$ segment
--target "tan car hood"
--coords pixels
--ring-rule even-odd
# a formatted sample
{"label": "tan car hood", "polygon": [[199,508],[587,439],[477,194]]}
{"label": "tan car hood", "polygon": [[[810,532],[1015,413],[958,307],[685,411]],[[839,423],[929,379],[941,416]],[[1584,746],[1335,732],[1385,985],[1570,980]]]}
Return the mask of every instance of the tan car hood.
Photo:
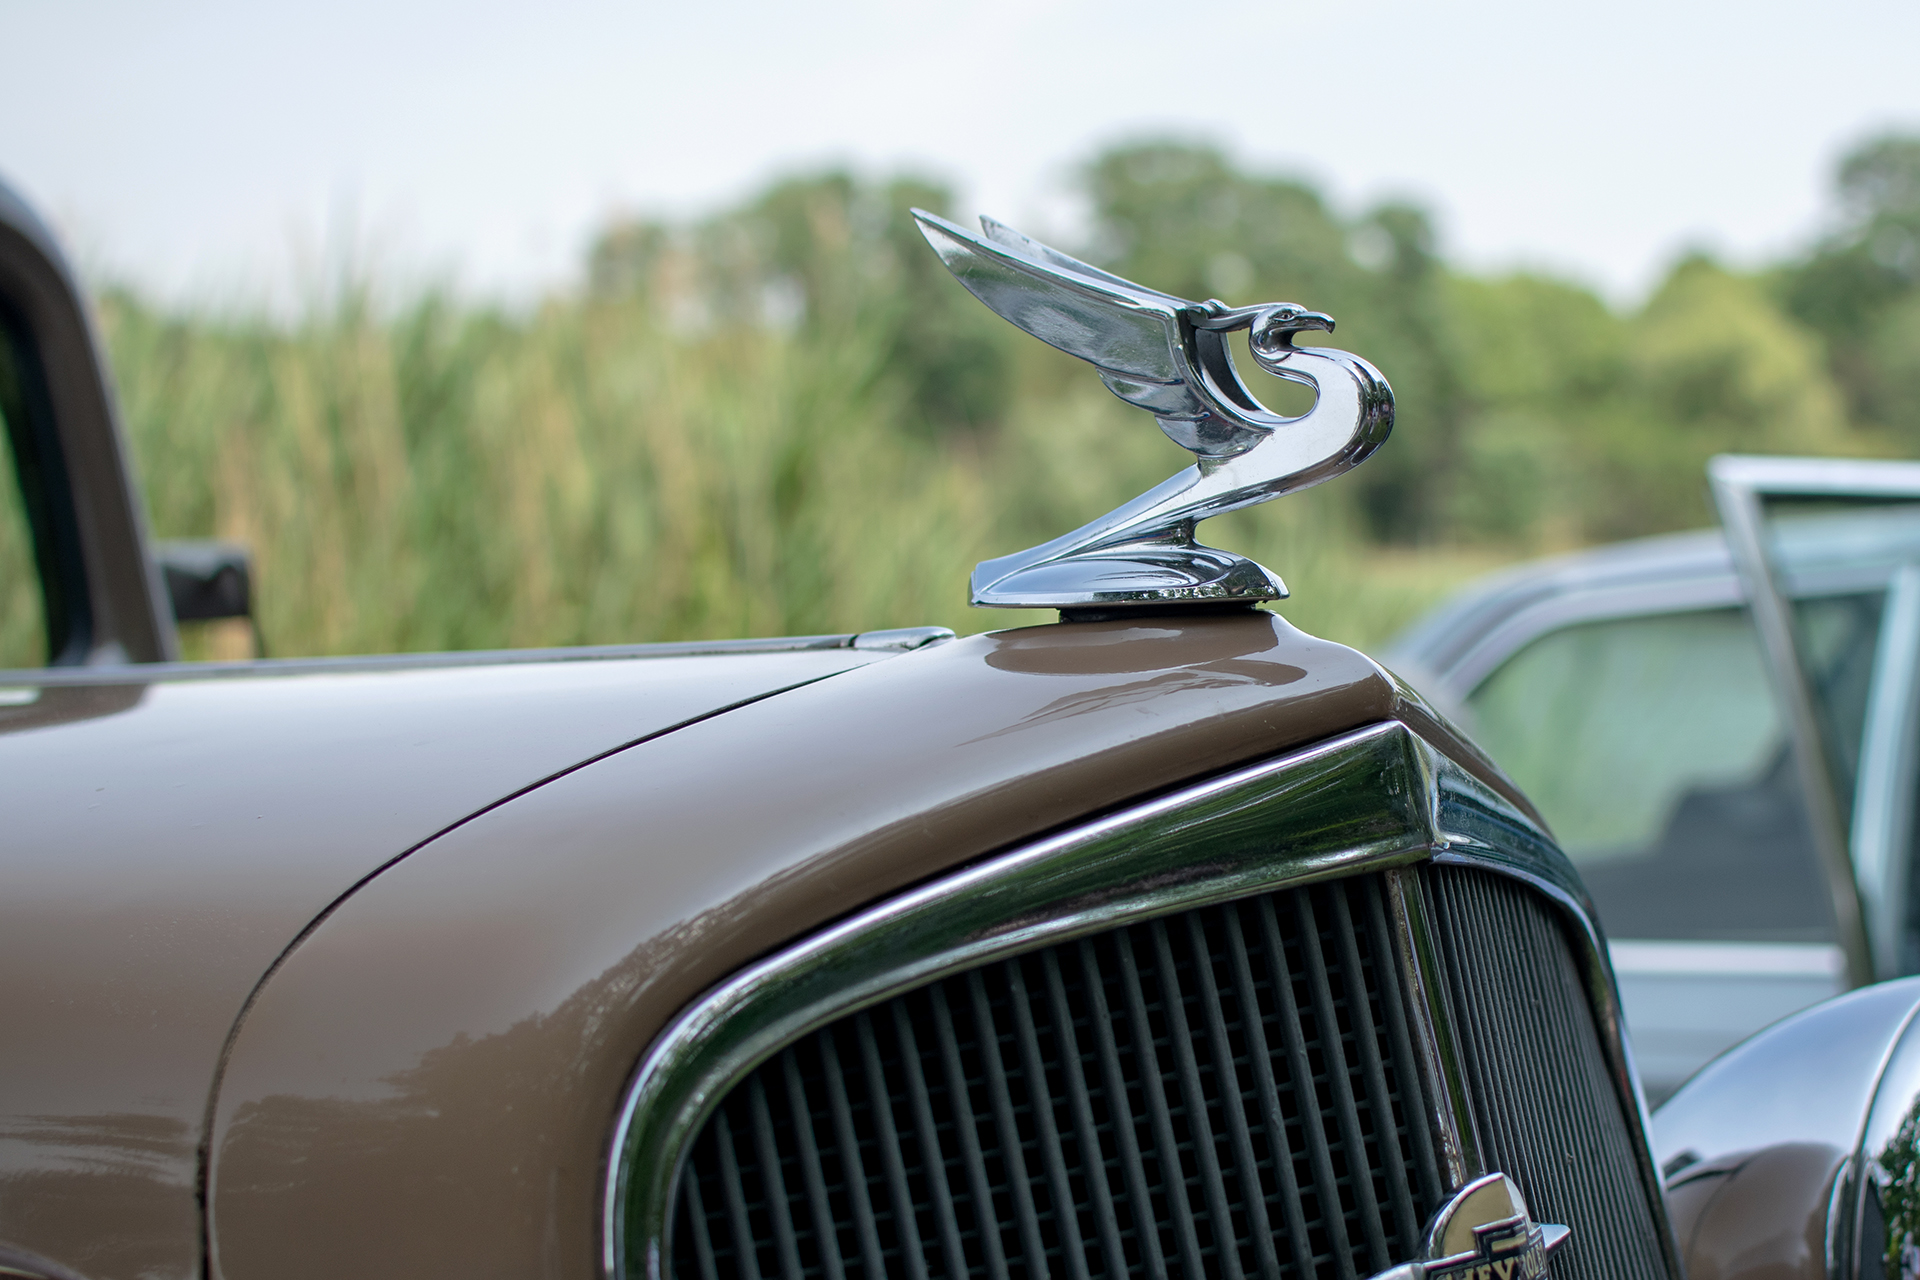
{"label": "tan car hood", "polygon": [[[728,708],[886,656],[843,647],[799,652],[529,663],[445,669],[83,684],[0,691],[0,1167],[0,1240],[37,1235],[34,1225],[67,1202],[94,1222],[117,1218],[131,1239],[197,1238],[191,1195],[207,1094],[229,1029],[260,978],[314,918],[385,863],[490,805],[583,762]],[[61,1259],[92,1274],[119,1274],[112,1253]],[[180,1187],[173,1211],[156,1210],[155,1183]]]}
{"label": "tan car hood", "polygon": [[[152,685],[143,691],[52,691],[27,716],[94,715],[0,736],[0,1019],[0,1235],[97,1277],[251,1275],[594,1274],[596,1167],[625,1076],[652,1034],[685,1000],[753,955],[876,896],[1064,822],[1358,725],[1399,717],[1438,741],[1449,733],[1361,654],[1255,615],[1043,626],[943,643],[820,681],[871,656],[857,651]],[[202,1193],[215,1210],[203,1260]]]}

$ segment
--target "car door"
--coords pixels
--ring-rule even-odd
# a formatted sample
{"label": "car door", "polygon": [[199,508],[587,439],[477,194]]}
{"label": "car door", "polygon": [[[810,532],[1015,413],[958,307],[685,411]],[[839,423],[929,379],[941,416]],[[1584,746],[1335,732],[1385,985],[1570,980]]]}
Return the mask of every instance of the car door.
{"label": "car door", "polygon": [[[1920,715],[1920,463],[1725,456],[1714,460],[1709,475],[1735,562],[1752,603],[1752,615],[1778,701],[1792,725],[1811,826],[1854,984],[1920,971],[1920,916],[1914,901],[1916,723]],[[1810,582],[1854,590],[1872,613],[1873,654],[1840,673],[1832,660],[1833,635],[1807,603]]]}
{"label": "car door", "polygon": [[1650,1096],[1657,1102],[1712,1056],[1770,1022],[1847,987],[1920,970],[1920,910],[1914,903],[1916,732],[1920,661],[1920,465],[1726,457],[1715,461],[1712,478],[1727,537],[1705,556],[1698,535],[1587,553],[1507,594],[1527,603],[1504,614],[1491,606],[1480,639],[1456,647],[1442,677],[1481,741],[1534,798],[1581,869],[1609,935],[1629,1026]]}

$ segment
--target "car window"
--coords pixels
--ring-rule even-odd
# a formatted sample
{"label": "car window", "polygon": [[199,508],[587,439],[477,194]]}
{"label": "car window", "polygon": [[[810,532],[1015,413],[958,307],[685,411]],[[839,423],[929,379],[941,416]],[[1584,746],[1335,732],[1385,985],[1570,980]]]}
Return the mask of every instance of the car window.
{"label": "car window", "polygon": [[5,475],[0,477],[0,668],[39,667],[46,661],[44,605],[13,447],[13,431],[25,429],[24,411],[12,351],[4,326],[0,326],[0,426],[6,427]]}
{"label": "car window", "polygon": [[1831,760],[1841,796],[1851,797],[1858,779],[1862,729],[1875,674],[1874,665],[1885,597],[1884,592],[1869,592],[1795,601],[1793,607],[1803,665],[1820,723],[1823,746]]}
{"label": "car window", "polygon": [[[1468,699],[1480,741],[1540,807],[1595,897],[1603,925],[1612,938],[1828,941],[1835,933],[1787,741],[1753,628],[1742,610],[1731,608],[1614,619],[1571,626],[1537,638],[1500,666]],[[1868,599],[1844,597],[1807,603],[1804,624],[1819,641],[1838,688],[1849,680],[1862,647],[1870,666],[1877,615]]]}

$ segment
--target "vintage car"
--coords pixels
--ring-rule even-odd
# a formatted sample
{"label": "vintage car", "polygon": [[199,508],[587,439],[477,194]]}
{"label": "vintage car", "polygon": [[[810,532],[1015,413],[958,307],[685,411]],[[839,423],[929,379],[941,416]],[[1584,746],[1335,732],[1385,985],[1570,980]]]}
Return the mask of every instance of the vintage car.
{"label": "vintage car", "polygon": [[[0,190],[0,399],[38,553],[53,666],[0,679],[0,1275],[74,1278],[538,1276],[635,1280],[1097,1276],[1453,1280],[1877,1277],[1910,1251],[1915,983],[1868,987],[1763,1036],[1680,1092],[1650,1131],[1592,902],[1531,803],[1482,753],[1382,665],[1258,608],[1284,590],[1262,567],[1192,541],[1198,519],[1334,476],[1366,457],[1392,422],[1387,383],[1358,357],[1292,342],[1332,321],[1296,307],[1194,304],[1120,281],[988,222],[983,237],[927,216],[921,226],[960,281],[1000,314],[1079,356],[1200,460],[1089,528],[976,570],[974,599],[1059,610],[1059,622],[961,639],[934,630],[568,651],[187,665],[173,661],[173,618],[116,432],[111,391],[70,272],[32,212]],[[1263,371],[1315,385],[1315,408],[1293,420],[1263,410],[1226,355],[1237,328]]]}
{"label": "vintage car", "polygon": [[1905,462],[1721,457],[1709,469],[1729,529],[1642,539],[1521,566],[1470,587],[1408,630],[1382,656],[1469,730],[1537,804],[1581,874],[1605,925],[1633,1046],[1650,1098],[1657,1104],[1708,1060],[1765,1025],[1852,986],[1920,971],[1920,921],[1913,904],[1916,697],[1920,688],[1920,467]]}

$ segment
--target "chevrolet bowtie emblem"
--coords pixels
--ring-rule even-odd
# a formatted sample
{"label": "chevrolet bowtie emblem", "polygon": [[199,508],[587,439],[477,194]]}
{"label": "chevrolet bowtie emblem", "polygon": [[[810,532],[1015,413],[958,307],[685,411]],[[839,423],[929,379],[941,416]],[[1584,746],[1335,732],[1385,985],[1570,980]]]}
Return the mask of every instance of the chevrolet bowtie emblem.
{"label": "chevrolet bowtie emblem", "polygon": [[1479,1177],[1459,1190],[1435,1216],[1426,1236],[1425,1258],[1383,1271],[1372,1280],[1539,1280],[1546,1274],[1548,1255],[1568,1238],[1571,1229],[1558,1224],[1534,1224],[1518,1187],[1504,1174],[1496,1172]]}

